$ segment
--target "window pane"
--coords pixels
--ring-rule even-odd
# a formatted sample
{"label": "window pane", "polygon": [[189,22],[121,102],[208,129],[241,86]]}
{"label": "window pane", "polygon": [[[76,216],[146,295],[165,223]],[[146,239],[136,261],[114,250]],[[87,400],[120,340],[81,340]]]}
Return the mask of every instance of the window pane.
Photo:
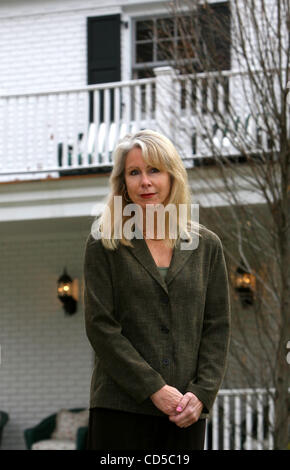
{"label": "window pane", "polygon": [[174,41],[172,40],[170,41],[159,41],[157,45],[157,60],[159,61],[172,60],[174,56]]}
{"label": "window pane", "polygon": [[136,51],[136,62],[138,63],[151,62],[153,61],[153,43],[149,42],[151,43],[139,44],[137,44]]}
{"label": "window pane", "polygon": [[174,22],[173,18],[161,18],[156,21],[157,37],[160,38],[166,38],[173,37],[174,35]]}
{"label": "window pane", "polygon": [[194,42],[191,38],[187,39],[185,38],[177,41],[177,57],[180,58],[186,58],[188,59],[193,58],[196,56],[195,51],[195,47]]}
{"label": "window pane", "polygon": [[136,39],[137,41],[141,40],[145,40],[152,39],[153,37],[153,21],[151,20],[147,20],[145,21],[138,21],[136,24]]}
{"label": "window pane", "polygon": [[179,16],[177,19],[177,36],[181,36],[182,37],[186,35],[193,35],[194,29],[194,18],[190,16]]}
{"label": "window pane", "polygon": [[203,44],[203,52],[206,57],[207,65],[210,61],[210,67],[212,70],[225,69],[229,69],[231,61],[230,52],[230,22],[231,22],[229,6],[224,4],[219,4],[210,6],[205,9],[200,9],[199,23],[200,23],[201,36]]}
{"label": "window pane", "polygon": [[152,68],[146,67],[143,69],[139,70],[138,69],[134,75],[134,78],[142,79],[145,78],[150,78],[155,77],[155,75]]}

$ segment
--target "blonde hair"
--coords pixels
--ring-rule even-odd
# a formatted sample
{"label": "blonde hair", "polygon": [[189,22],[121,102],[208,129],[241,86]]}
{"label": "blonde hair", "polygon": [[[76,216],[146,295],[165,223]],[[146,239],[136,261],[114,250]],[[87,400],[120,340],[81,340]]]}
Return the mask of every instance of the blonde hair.
{"label": "blonde hair", "polygon": [[[125,167],[126,157],[130,150],[136,147],[141,149],[143,158],[147,164],[162,171],[167,171],[171,178],[171,190],[167,204],[171,204],[175,205],[178,213],[178,208],[179,204],[184,204],[187,208],[187,224],[181,227],[179,223],[179,217],[177,223],[178,235],[177,239],[172,239],[166,238],[167,245],[174,247],[182,232],[182,237],[191,240],[190,231],[200,234],[198,229],[199,224],[191,220],[191,198],[186,169],[174,145],[167,137],[153,130],[148,129],[137,132],[133,135],[128,134],[119,142],[114,151],[113,156],[114,165],[109,179],[111,191],[108,196],[105,209],[98,219],[98,227],[103,234],[109,226],[112,234],[108,239],[101,235],[102,242],[105,247],[112,250],[116,249],[119,243],[129,246],[133,246],[130,240],[125,238],[123,232],[123,226],[128,217],[123,214],[124,207],[131,202],[128,198],[125,181]],[[114,196],[122,196],[122,218],[119,221],[121,232],[121,238],[114,238],[114,227],[112,222],[114,219]],[[168,228],[168,216],[166,222]]]}

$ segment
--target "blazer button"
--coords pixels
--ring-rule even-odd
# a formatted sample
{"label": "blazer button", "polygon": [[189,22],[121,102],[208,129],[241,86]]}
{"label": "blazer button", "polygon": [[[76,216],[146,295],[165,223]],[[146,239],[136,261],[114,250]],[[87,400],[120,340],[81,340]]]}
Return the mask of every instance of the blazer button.
{"label": "blazer button", "polygon": [[164,364],[162,365],[168,366],[169,364],[169,359],[165,358],[166,359],[163,359],[162,363]]}
{"label": "blazer button", "polygon": [[163,297],[161,301],[162,301],[163,304],[168,304],[169,302],[169,297]]}
{"label": "blazer button", "polygon": [[165,326],[162,326],[161,329],[161,331],[167,334],[169,333],[169,329]]}

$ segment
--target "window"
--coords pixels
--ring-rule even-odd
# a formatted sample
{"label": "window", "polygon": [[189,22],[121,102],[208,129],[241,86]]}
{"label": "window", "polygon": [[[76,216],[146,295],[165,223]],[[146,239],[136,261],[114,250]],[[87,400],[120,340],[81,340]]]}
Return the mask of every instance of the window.
{"label": "window", "polygon": [[174,17],[166,16],[143,18],[134,22],[133,41],[134,56],[133,61],[133,78],[143,78],[153,76],[153,67],[171,64],[180,69],[181,73],[187,73],[204,70],[203,59],[207,58],[207,65],[211,70],[222,69],[230,69],[230,10],[227,3],[219,3],[204,7],[199,7],[196,11],[186,15],[179,14]]}
{"label": "window", "polygon": [[[193,39],[190,35],[183,37],[182,31],[178,29],[178,22],[176,18],[166,17],[148,19],[135,21],[134,61],[133,74],[133,78],[143,78],[153,76],[153,68],[167,64],[174,61],[180,56],[180,52],[184,54],[185,48],[182,41],[187,40],[191,46]],[[184,21],[189,20],[185,16]]]}

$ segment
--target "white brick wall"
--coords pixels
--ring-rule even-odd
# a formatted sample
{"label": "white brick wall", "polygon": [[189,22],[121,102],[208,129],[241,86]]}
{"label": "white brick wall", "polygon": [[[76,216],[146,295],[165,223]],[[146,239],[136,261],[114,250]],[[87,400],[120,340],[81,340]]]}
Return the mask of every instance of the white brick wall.
{"label": "white brick wall", "polygon": [[[84,0],[80,3],[73,0],[64,0],[60,2],[55,0],[29,1],[16,0],[12,3],[7,1],[0,2],[0,92],[11,93],[23,91],[38,91],[66,87],[83,86],[87,84],[87,17],[94,16],[121,14],[122,21],[129,21],[129,28],[121,27],[121,76],[123,80],[131,79],[131,36],[130,21],[131,17],[141,16],[148,13],[148,6],[146,1],[112,0],[105,2],[98,0]],[[150,10],[153,14],[157,11],[166,11],[166,2],[150,3]]]}
{"label": "white brick wall", "polygon": [[[89,403],[89,390],[93,355],[84,330],[83,308],[80,302],[77,314],[71,317],[65,316],[61,305],[56,296],[56,282],[65,264],[72,276],[82,279],[83,249],[86,235],[74,232],[68,235],[59,233],[38,236],[32,231],[22,238],[20,229],[19,234],[0,239],[0,269],[1,289],[0,312],[0,339],[1,353],[0,376],[0,408],[9,413],[10,419],[4,430],[2,449],[24,449],[23,429],[33,426],[45,417],[63,407],[87,407]],[[99,0],[69,0],[15,1],[2,0],[0,6],[0,92],[11,93],[46,90],[64,87],[82,86],[87,84],[87,17],[100,15],[121,13],[123,20],[129,21],[132,16],[142,16],[143,12],[149,12],[145,2],[126,0],[110,0],[104,3]],[[131,30],[121,27],[121,74],[123,81],[131,78],[130,46]]]}
{"label": "white brick wall", "polygon": [[0,409],[9,413],[10,420],[4,429],[2,449],[24,449],[23,430],[34,425],[50,414],[62,408],[89,407],[89,391],[93,357],[92,350],[85,333],[82,301],[80,300],[77,313],[71,317],[65,315],[56,293],[56,282],[65,265],[73,278],[82,279],[83,252],[86,235],[80,233],[51,235],[15,237],[0,242],[1,311],[0,322],[0,339],[2,358],[0,369]]}
{"label": "white brick wall", "polygon": [[10,11],[0,6],[0,28],[1,32],[0,43],[0,90],[10,93],[31,90],[35,91],[66,87],[82,86],[87,84],[87,29],[86,25],[87,17],[108,14],[120,13],[120,8],[116,6],[107,8],[102,7],[103,2],[94,2],[96,6],[92,9],[92,2],[83,1],[81,9],[70,8],[72,2],[62,2],[61,12],[54,1],[55,11],[51,11],[52,7],[51,2],[35,2],[34,7],[27,8],[23,11],[15,8]]}

